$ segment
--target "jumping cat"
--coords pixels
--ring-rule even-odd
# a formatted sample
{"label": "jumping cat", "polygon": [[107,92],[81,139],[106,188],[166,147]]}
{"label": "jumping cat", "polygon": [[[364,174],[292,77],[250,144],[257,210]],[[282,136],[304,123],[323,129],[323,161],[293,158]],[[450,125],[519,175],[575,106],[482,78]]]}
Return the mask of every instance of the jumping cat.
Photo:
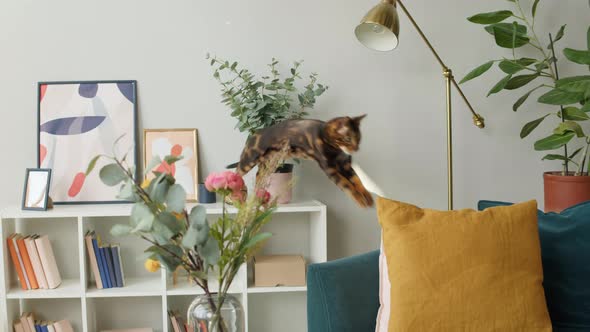
{"label": "jumping cat", "polygon": [[241,176],[247,173],[254,167],[267,159],[273,154],[283,149],[287,145],[289,158],[309,159],[315,160],[328,177],[340,188],[347,193],[362,207],[373,207],[373,198],[364,186],[352,167],[351,153],[358,151],[361,139],[360,122],[366,115],[355,117],[339,117],[325,122],[317,120],[288,120],[267,128],[262,129],[248,138],[236,170]]}

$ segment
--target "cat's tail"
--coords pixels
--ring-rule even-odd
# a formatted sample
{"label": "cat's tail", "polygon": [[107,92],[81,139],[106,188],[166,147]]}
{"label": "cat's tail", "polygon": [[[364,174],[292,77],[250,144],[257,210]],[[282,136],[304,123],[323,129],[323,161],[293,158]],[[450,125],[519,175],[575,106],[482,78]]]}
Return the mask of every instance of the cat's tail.
{"label": "cat's tail", "polygon": [[239,163],[240,162],[236,162],[226,166],[226,169],[233,169],[238,167]]}

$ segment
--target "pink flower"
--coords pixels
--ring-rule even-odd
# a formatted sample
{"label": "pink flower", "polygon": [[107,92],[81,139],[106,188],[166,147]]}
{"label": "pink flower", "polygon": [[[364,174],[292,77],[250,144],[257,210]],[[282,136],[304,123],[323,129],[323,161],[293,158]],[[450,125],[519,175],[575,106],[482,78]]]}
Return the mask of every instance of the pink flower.
{"label": "pink flower", "polygon": [[218,192],[223,191],[227,194],[235,194],[243,191],[245,184],[243,178],[238,174],[234,172],[230,171],[227,171],[219,173],[211,173],[207,178],[205,182],[206,189],[212,192]]}
{"label": "pink flower", "polygon": [[217,191],[226,189],[227,185],[227,181],[225,176],[221,173],[212,173],[206,178],[205,185],[208,191],[213,192],[217,192]]}
{"label": "pink flower", "polygon": [[231,171],[227,171],[223,173],[225,175],[228,189],[232,190],[232,192],[240,192],[244,189],[245,185],[245,183],[242,177],[236,173]]}
{"label": "pink flower", "polygon": [[259,200],[260,200],[261,204],[266,204],[270,201],[271,197],[270,193],[266,190],[261,188],[257,190],[256,195]]}

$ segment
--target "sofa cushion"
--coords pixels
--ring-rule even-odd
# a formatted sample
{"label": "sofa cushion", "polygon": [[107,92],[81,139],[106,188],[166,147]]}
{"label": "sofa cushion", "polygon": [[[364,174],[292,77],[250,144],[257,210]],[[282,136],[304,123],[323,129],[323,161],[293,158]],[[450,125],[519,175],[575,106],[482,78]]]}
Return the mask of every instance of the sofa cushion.
{"label": "sofa cushion", "polygon": [[[541,243],[542,259],[544,274],[544,286],[547,304],[553,325],[555,331],[590,331],[590,202],[586,202],[567,209],[559,213],[544,213],[538,210],[538,226]],[[507,203],[488,201],[480,201],[478,205],[480,211],[491,207],[511,205]]]}
{"label": "sofa cushion", "polygon": [[547,310],[542,284],[543,280],[537,224],[536,201],[510,206],[494,208],[481,212],[471,210],[453,211],[438,211],[419,208],[415,206],[390,200],[379,198],[377,202],[378,217],[383,230],[383,238],[391,286],[391,302],[389,331],[551,331],[551,324]]}

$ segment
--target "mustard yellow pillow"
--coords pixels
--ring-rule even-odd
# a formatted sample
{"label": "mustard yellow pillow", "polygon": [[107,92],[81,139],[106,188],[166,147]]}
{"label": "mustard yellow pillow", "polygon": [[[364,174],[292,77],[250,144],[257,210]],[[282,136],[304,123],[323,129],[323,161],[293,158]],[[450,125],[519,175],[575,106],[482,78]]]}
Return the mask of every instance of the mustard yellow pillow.
{"label": "mustard yellow pillow", "polygon": [[378,217],[383,230],[384,247],[391,287],[389,332],[454,331],[468,332],[503,331],[530,331],[539,332],[552,330],[542,285],[543,277],[537,221],[537,207],[534,201],[511,206],[491,208],[481,212],[470,210],[444,212],[419,208],[415,206],[380,198],[377,202]]}

